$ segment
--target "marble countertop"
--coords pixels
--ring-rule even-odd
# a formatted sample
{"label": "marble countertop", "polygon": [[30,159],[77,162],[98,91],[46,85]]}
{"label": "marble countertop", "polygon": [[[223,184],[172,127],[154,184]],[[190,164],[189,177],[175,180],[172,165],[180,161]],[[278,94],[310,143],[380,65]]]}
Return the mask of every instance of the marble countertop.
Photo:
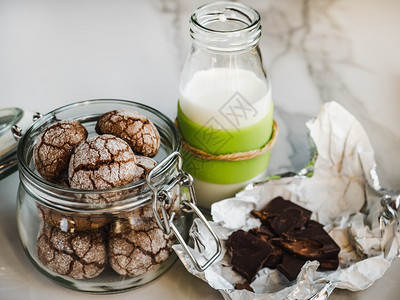
{"label": "marble countertop", "polygon": [[[175,118],[180,71],[190,44],[188,19],[193,9],[206,2],[177,0],[54,1],[1,0],[0,5],[0,107],[16,106],[31,111],[46,112],[65,104],[85,99],[110,98],[135,100],[159,109],[171,118]],[[268,172],[272,174],[284,171],[300,169],[309,159],[307,135],[304,122],[316,115],[321,104],[333,100],[340,103],[358,118],[366,129],[375,149],[379,175],[384,186],[393,189],[400,189],[400,117],[400,36],[397,30],[400,26],[400,2],[387,0],[308,0],[298,1],[288,0],[272,1],[242,1],[259,10],[262,19],[263,33],[260,45],[266,67],[271,78],[275,108],[275,118],[281,127],[279,140],[272,154]],[[33,267],[25,256],[18,240],[15,218],[15,201],[19,176],[15,173],[0,182],[0,294],[2,299],[37,299],[54,296],[60,299],[89,299],[93,297],[64,289],[50,282]],[[179,261],[162,277],[139,289],[119,295],[105,296],[104,299],[125,299],[136,297],[143,299],[221,299],[221,295],[206,284],[185,271]],[[370,288],[357,293],[336,290],[329,299],[399,299],[400,288],[397,281],[400,272],[400,262],[395,261],[387,273]]]}

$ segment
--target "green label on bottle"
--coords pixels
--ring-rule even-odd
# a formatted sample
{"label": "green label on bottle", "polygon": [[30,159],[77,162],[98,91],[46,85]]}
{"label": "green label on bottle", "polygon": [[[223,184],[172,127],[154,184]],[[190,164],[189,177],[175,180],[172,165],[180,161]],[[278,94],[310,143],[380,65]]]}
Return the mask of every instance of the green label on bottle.
{"label": "green label on bottle", "polygon": [[[262,148],[270,139],[272,134],[273,118],[273,104],[271,100],[271,107],[267,115],[262,120],[251,126],[234,130],[225,130],[218,125],[218,120],[212,117],[209,121],[202,125],[197,124],[188,119],[182,111],[178,101],[178,121],[181,133],[185,141],[194,147],[214,155],[229,154],[240,152],[245,152]],[[203,160],[194,156],[183,149],[182,152],[184,158],[183,163],[184,170],[197,178],[207,182],[222,184],[230,184],[243,182],[255,177],[264,171],[268,164],[270,156],[270,151],[249,160],[235,161]]]}

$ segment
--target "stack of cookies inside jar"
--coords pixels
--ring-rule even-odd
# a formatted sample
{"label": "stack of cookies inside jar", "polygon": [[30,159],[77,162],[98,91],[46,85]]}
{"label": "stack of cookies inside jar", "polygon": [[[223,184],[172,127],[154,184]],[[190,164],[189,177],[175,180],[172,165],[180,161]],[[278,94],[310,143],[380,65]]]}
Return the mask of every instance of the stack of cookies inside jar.
{"label": "stack of cookies inside jar", "polygon": [[[98,120],[95,128],[97,135],[88,138],[88,130],[77,120],[62,120],[47,127],[38,138],[33,151],[33,160],[37,171],[46,181],[77,191],[74,201],[100,207],[109,207],[121,199],[123,192],[112,192],[113,188],[133,185],[146,177],[147,173],[158,163],[153,159],[160,149],[160,135],[155,125],[145,116],[135,111],[123,110],[115,110],[103,114]],[[75,279],[85,279],[96,278],[106,270],[117,275],[135,277],[157,269],[163,262],[169,258],[172,251],[171,247],[175,240],[173,236],[164,234],[155,221],[151,203],[145,203],[137,207],[114,214],[79,214],[60,211],[42,204],[36,204],[41,223],[36,245],[37,258],[43,266],[57,274]],[[172,200],[167,209],[169,213],[179,213],[179,190],[172,189]],[[106,190],[111,192],[103,193],[84,193],[93,190]],[[136,187],[135,192],[140,193],[140,187]]]}

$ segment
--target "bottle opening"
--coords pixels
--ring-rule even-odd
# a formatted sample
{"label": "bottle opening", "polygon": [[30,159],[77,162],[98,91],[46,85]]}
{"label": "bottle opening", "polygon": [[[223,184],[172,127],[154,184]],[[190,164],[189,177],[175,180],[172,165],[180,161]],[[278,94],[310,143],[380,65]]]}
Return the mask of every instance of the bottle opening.
{"label": "bottle opening", "polygon": [[217,3],[208,4],[201,7],[196,10],[191,17],[191,21],[194,25],[202,28],[205,30],[213,31],[222,33],[226,32],[226,33],[249,29],[249,27],[257,26],[260,20],[259,14],[253,9],[243,4],[231,2],[215,2]]}
{"label": "bottle opening", "polygon": [[261,31],[260,16],[257,11],[250,7],[240,3],[230,2],[216,2],[199,7],[191,17],[191,37],[204,47],[212,50],[223,51],[235,51],[248,49],[256,46],[261,36]]}

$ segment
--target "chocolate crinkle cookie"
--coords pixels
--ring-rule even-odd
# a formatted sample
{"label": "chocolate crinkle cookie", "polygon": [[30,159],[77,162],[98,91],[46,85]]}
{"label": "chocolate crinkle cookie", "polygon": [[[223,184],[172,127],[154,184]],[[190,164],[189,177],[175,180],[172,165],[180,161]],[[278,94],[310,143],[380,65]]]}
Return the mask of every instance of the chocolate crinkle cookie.
{"label": "chocolate crinkle cookie", "polygon": [[154,221],[146,219],[139,218],[137,219],[123,220],[125,219],[115,220],[112,224],[109,232],[108,251],[109,262],[112,268],[121,275],[138,276],[156,269],[157,267],[169,257],[172,250],[172,246],[175,240],[173,234],[166,236]]}
{"label": "chocolate crinkle cookie", "polygon": [[93,190],[96,189],[103,189],[121,186],[131,183],[135,179],[136,165],[135,156],[132,150],[126,142],[119,138],[112,135],[101,135],[87,140],[86,142],[82,143],[76,148],[74,153],[71,158],[68,171],[69,183],[72,188]]}
{"label": "chocolate crinkle cookie", "polygon": [[[147,175],[150,171],[157,163],[156,161],[151,158],[144,156],[139,155],[135,155],[136,163],[136,169],[134,178],[133,182],[137,182],[141,180],[145,180]],[[140,184],[137,188],[132,189],[131,191],[135,193],[136,195],[141,193],[146,187],[148,185],[144,184]]]}
{"label": "chocolate crinkle cookie", "polygon": [[47,224],[43,224],[39,232],[36,249],[38,258],[42,264],[51,270],[59,274],[77,279],[95,278],[105,269],[107,258],[106,241],[104,237],[104,233],[100,230],[75,232],[75,233],[64,232],[58,228],[51,226]]}
{"label": "chocolate crinkle cookie", "polygon": [[[152,203],[149,203],[133,209],[120,212],[117,216],[121,219],[126,219],[132,224],[137,223],[136,219],[137,220],[155,221],[153,212]],[[171,189],[170,193],[171,199],[171,203],[165,205],[165,207],[168,214],[170,217],[174,212],[176,220],[181,214],[180,205],[180,189],[179,185],[177,185]],[[162,213],[161,206],[158,206],[158,213],[161,217]]]}
{"label": "chocolate crinkle cookie", "polygon": [[146,156],[153,157],[158,153],[160,146],[160,136],[158,131],[154,124],[151,121],[141,114],[137,112],[125,110],[115,110],[106,113],[99,118],[95,129],[98,134],[111,134],[121,138],[127,142],[132,148],[135,153]]}
{"label": "chocolate crinkle cookie", "polygon": [[150,170],[157,165],[157,162],[149,157],[137,155],[135,156],[136,160],[136,164],[137,166],[135,176],[135,181],[138,181],[142,179],[145,179]]}
{"label": "chocolate crinkle cookie", "polygon": [[77,121],[73,120],[59,121],[45,129],[39,137],[35,145],[33,153],[33,159],[36,169],[43,178],[51,182],[56,183],[62,181],[62,176],[66,171],[72,154],[77,145],[86,140],[88,133],[84,126]]}
{"label": "chocolate crinkle cookie", "polygon": [[39,216],[43,222],[48,224],[59,228],[66,232],[72,232],[86,230],[92,230],[97,229],[106,225],[109,223],[110,219],[107,215],[103,214],[98,214],[82,215],[70,213],[62,213],[54,209],[46,207],[37,203],[36,205],[38,210]]}

